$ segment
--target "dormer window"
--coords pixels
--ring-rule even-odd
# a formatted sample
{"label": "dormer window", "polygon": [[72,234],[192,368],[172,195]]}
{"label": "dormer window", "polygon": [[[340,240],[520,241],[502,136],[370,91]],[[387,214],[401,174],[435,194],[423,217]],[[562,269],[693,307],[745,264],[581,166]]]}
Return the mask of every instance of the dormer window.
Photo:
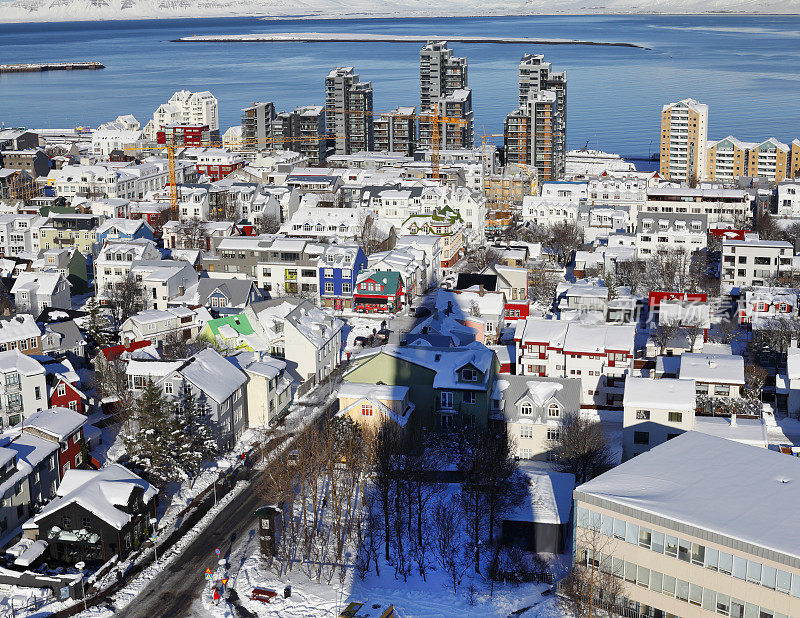
{"label": "dormer window", "polygon": [[560,409],[558,405],[554,403],[553,403],[548,406],[548,417],[551,418],[556,418],[560,416]]}
{"label": "dormer window", "polygon": [[520,412],[521,412],[521,415],[526,416],[531,416],[533,413],[533,409],[531,405],[531,404],[526,402],[522,404]]}
{"label": "dormer window", "polygon": [[474,369],[468,368],[462,369],[462,380],[472,382],[477,381],[478,377],[478,372]]}

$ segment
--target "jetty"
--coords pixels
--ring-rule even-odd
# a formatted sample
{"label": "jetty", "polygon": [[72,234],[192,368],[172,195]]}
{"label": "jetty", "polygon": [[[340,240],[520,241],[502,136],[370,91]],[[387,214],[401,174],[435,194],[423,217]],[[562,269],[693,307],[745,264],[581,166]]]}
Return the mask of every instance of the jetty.
{"label": "jetty", "polygon": [[182,37],[171,41],[180,43],[243,42],[305,42],[309,43],[336,42],[415,43],[425,43],[431,41],[443,41],[465,43],[512,44],[535,45],[580,45],[624,47],[648,49],[642,45],[628,42],[609,42],[574,39],[563,39],[520,37],[467,36],[461,35],[407,35],[356,33],[300,32],[298,33],[279,33],[224,35],[207,35]]}
{"label": "jetty", "polygon": [[51,63],[32,63],[10,64],[0,64],[0,73],[42,72],[47,71],[68,70],[92,70],[105,69],[104,65],[98,62],[55,62]]}

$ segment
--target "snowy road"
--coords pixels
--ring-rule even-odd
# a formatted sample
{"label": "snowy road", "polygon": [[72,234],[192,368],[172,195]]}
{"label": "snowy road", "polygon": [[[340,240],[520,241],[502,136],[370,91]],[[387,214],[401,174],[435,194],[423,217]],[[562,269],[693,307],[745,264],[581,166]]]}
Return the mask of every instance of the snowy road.
{"label": "snowy road", "polygon": [[205,586],[204,573],[206,568],[215,568],[218,560],[214,549],[219,548],[223,557],[229,557],[235,542],[253,526],[253,513],[264,501],[253,488],[252,479],[262,471],[251,471],[251,484],[220,512],[216,520],[189,545],[178,560],[147,585],[131,604],[115,614],[124,618],[152,618],[156,616],[185,616],[191,613],[190,607],[200,596]]}

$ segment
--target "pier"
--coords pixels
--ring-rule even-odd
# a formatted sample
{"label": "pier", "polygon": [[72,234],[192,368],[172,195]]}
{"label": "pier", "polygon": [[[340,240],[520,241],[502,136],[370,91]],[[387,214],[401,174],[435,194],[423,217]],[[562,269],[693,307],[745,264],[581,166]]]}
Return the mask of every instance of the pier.
{"label": "pier", "polygon": [[43,71],[70,70],[94,70],[105,69],[104,65],[98,62],[56,62],[52,63],[31,63],[9,64],[0,64],[0,73],[45,72]]}

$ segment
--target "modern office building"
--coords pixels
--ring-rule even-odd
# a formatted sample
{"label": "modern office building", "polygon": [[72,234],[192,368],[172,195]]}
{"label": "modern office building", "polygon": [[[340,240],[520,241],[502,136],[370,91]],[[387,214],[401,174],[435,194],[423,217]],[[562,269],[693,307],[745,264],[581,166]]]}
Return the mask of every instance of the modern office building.
{"label": "modern office building", "polygon": [[707,154],[708,106],[688,97],[687,99],[663,106],[661,116],[660,173],[666,179],[673,182],[686,182],[694,184],[706,178]]}
{"label": "modern office building", "polygon": [[[574,561],[619,578],[623,588],[618,604],[630,615],[659,618],[727,616],[731,618],[783,618],[800,615],[800,540],[795,516],[800,506],[800,495],[793,486],[800,475],[800,462],[796,457],[689,430],[576,488],[573,494],[575,510]],[[602,597],[602,589],[593,591],[596,597]]]}
{"label": "modern office building", "polygon": [[325,104],[327,136],[334,141],[336,154],[349,154],[373,149],[373,91],[371,82],[361,82],[353,67],[337,67],[330,72],[325,80]]}
{"label": "modern office building", "polygon": [[383,113],[374,119],[374,150],[382,152],[389,152],[405,154],[411,156],[416,149],[416,107],[398,107],[394,110]]}
{"label": "modern office building", "polygon": [[544,56],[526,54],[521,60],[519,66],[519,91],[518,108],[507,116],[504,127],[504,140],[506,155],[506,163],[535,166],[541,180],[555,180],[564,176],[566,163],[566,72],[553,72],[550,63],[544,62]]}
{"label": "modern office building", "polygon": [[276,114],[273,102],[255,102],[250,107],[242,109],[241,126],[241,138],[243,146],[248,149],[261,150],[277,148],[274,143],[275,135],[275,126]]}

